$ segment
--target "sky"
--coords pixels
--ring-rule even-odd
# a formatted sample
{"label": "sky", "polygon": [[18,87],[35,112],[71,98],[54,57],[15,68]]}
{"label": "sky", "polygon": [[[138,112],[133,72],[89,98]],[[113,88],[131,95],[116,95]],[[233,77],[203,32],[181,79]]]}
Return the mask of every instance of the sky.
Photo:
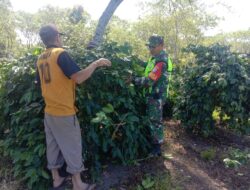
{"label": "sky", "polygon": [[[219,21],[219,26],[214,29],[208,32],[212,35],[218,33],[231,32],[239,30],[245,30],[250,29],[250,0],[200,0],[206,4],[208,13],[212,13],[224,18],[224,20]],[[82,5],[85,10],[90,14],[93,19],[98,19],[108,4],[110,0],[39,0],[41,1],[33,0],[10,0],[14,11],[21,10],[32,13],[35,13],[38,9],[43,7],[49,4],[53,6],[57,6],[63,8],[67,7],[71,8],[75,5]],[[116,15],[123,19],[134,21],[138,18],[140,11],[140,7],[138,6],[139,0],[124,0],[120,5],[115,12],[115,16]]]}

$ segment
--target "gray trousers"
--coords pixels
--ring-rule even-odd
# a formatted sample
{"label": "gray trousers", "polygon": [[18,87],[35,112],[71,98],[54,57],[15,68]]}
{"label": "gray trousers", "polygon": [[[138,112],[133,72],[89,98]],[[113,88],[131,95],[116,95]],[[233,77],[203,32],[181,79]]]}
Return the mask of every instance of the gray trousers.
{"label": "gray trousers", "polygon": [[48,169],[55,169],[59,168],[63,166],[65,161],[67,165],[67,172],[73,174],[78,173],[84,170],[82,155],[82,149],[81,132],[78,120],[75,115],[69,116],[53,116],[45,113],[44,123],[45,127],[47,152]]}

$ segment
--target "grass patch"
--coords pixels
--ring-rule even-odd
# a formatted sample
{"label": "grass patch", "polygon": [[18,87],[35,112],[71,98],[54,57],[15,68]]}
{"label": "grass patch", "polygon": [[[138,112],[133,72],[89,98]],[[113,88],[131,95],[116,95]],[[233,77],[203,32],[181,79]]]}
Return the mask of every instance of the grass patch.
{"label": "grass patch", "polygon": [[210,148],[208,149],[200,152],[201,159],[202,158],[205,160],[209,161],[214,159],[216,155],[216,151],[215,148]]}

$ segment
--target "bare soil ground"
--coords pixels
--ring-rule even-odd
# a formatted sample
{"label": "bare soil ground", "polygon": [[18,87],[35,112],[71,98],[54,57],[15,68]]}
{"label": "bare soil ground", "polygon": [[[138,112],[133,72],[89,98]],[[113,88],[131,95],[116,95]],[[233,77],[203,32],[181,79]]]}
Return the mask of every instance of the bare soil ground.
{"label": "bare soil ground", "polygon": [[[250,150],[250,136],[238,136],[224,130],[218,130],[218,131],[214,138],[204,139],[189,135],[181,128],[179,123],[175,121],[166,121],[165,142],[163,146],[163,156],[138,160],[135,165],[126,166],[111,164],[104,169],[101,180],[96,189],[99,190],[135,190],[138,185],[142,183],[146,176],[160,177],[158,176],[168,176],[169,182],[166,186],[156,187],[149,188],[153,190],[225,190],[250,190],[250,161],[236,168],[227,168],[223,162],[223,159],[227,157],[228,151],[231,148],[236,148],[243,151],[246,150]],[[18,183],[7,173],[5,179],[1,173],[0,182],[0,190],[21,190],[22,188],[18,187]],[[213,158],[208,160],[201,156],[201,152],[214,148],[215,154]],[[7,165],[0,164],[0,171],[4,171],[2,168]]]}
{"label": "bare soil ground", "polygon": [[[103,173],[103,182],[97,189],[101,190],[116,189],[135,189],[136,185],[140,184],[147,175],[153,176],[166,175],[170,175],[171,179],[171,186],[159,189],[160,190],[176,189],[191,190],[250,190],[250,161],[247,163],[237,168],[227,168],[222,160],[227,157],[228,151],[232,148],[236,148],[243,151],[247,149],[249,152],[250,148],[250,136],[238,136],[232,133],[220,129],[213,138],[206,139],[188,135],[180,126],[179,122],[171,121],[166,121],[165,123],[167,127],[165,133],[165,143],[163,147],[163,157],[155,158],[151,158],[140,162],[135,166],[120,166],[110,165]],[[207,160],[201,156],[201,152],[211,149],[215,149],[215,155],[213,159]]]}
{"label": "bare soil ground", "polygon": [[[166,141],[168,145],[165,149],[165,151],[173,154],[173,159],[164,162],[166,167],[170,171],[173,181],[182,187],[187,190],[228,190],[250,190],[250,162],[237,168],[226,168],[223,159],[227,156],[229,148],[236,148],[242,150],[242,151],[250,148],[250,136],[241,137],[223,130],[218,130],[218,131],[214,138],[207,139],[203,139],[196,137],[192,137],[186,134],[183,129],[181,129],[178,123],[170,121],[166,123],[168,127],[166,133]],[[210,149],[214,148],[216,153],[214,158],[208,161],[201,157],[201,152]]]}

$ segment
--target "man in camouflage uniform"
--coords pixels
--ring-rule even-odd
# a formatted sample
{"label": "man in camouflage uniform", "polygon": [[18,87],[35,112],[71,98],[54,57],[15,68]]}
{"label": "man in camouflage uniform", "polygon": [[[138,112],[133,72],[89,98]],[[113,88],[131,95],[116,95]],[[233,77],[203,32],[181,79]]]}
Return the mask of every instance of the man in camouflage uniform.
{"label": "man in camouflage uniform", "polygon": [[145,70],[144,77],[136,77],[134,80],[134,84],[146,87],[147,105],[147,113],[150,118],[151,124],[150,128],[152,137],[152,154],[159,156],[161,155],[161,144],[163,143],[164,135],[163,131],[162,114],[162,110],[166,99],[167,85],[167,77],[168,57],[164,49],[164,41],[162,36],[156,35],[152,35],[149,39],[148,43],[146,44],[148,47],[152,56],[148,62]]}

